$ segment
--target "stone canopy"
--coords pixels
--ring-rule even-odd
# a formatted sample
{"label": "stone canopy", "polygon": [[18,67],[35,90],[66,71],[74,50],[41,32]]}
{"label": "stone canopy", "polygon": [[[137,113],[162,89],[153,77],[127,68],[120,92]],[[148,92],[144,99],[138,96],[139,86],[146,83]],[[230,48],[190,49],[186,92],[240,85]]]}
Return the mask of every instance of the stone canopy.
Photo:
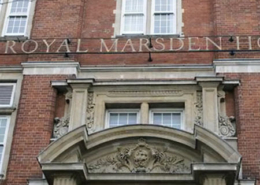
{"label": "stone canopy", "polygon": [[234,184],[239,172],[241,160],[241,155],[233,148],[221,138],[206,129],[196,125],[193,134],[181,130],[155,125],[137,125],[125,126],[108,129],[92,134],[88,134],[86,126],[84,125],[70,132],[49,145],[38,157],[42,170],[49,184],[52,185],[64,184],[64,179],[67,179],[66,184],[113,183],[113,182],[128,183],[152,182],[155,183],[172,183],[177,184],[181,182],[192,184],[212,184],[212,178],[216,184]]}

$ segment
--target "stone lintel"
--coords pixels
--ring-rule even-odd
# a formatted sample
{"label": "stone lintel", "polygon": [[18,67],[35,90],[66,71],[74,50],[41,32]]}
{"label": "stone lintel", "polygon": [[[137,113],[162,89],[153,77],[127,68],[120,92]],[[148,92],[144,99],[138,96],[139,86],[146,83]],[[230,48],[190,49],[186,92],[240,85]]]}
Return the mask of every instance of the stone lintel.
{"label": "stone lintel", "polygon": [[67,61],[65,62],[26,62],[21,64],[23,68],[23,74],[26,75],[73,75],[77,76],[78,75],[79,67],[79,63],[77,62],[71,61]]}

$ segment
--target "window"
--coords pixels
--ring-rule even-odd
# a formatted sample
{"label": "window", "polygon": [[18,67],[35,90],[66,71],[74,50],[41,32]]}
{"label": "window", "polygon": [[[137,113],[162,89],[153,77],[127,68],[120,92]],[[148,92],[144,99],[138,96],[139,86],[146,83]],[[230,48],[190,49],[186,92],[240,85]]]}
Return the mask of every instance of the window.
{"label": "window", "polygon": [[1,83],[0,86],[0,107],[11,107],[13,105],[14,93],[15,88],[15,84],[3,83]]}
{"label": "window", "polygon": [[137,34],[139,34],[144,33],[145,27],[145,0],[124,0],[123,3],[122,24],[122,33]]}
{"label": "window", "polygon": [[106,115],[106,122],[107,128],[115,127],[125,125],[130,125],[139,123],[139,110],[137,109],[108,109]]}
{"label": "window", "polygon": [[152,33],[155,34],[171,34],[176,33],[176,0],[155,0],[153,1],[152,12]]}
{"label": "window", "polygon": [[6,19],[6,26],[5,31],[6,35],[25,35],[26,27],[28,21],[28,17],[30,4],[29,0],[20,0],[18,1],[13,1],[8,7]]}
{"label": "window", "polygon": [[150,119],[152,124],[156,124],[170,127],[179,129],[183,129],[184,125],[183,116],[183,110],[181,109],[151,109],[150,114]]}
{"label": "window", "polygon": [[32,26],[32,21],[33,17],[32,16],[34,11],[35,5],[35,1],[29,0],[16,0],[12,1],[6,0],[0,0],[4,4],[1,6],[0,13],[0,27],[2,30],[2,36],[29,36],[30,30]]}
{"label": "window", "polygon": [[10,117],[4,116],[0,116],[0,173],[2,170],[2,166],[4,155],[5,146],[7,138],[8,128],[10,119],[8,118]]}
{"label": "window", "polygon": [[[121,11],[118,10],[118,15],[116,13],[115,35],[122,34],[120,35],[129,34],[152,34],[156,35],[177,34],[181,34],[182,18],[181,4],[181,0],[118,0],[120,3],[116,6],[120,6]],[[120,22],[120,29],[117,28]],[[119,15],[120,16],[121,21],[117,21],[119,20]],[[120,33],[117,31],[120,30]]]}

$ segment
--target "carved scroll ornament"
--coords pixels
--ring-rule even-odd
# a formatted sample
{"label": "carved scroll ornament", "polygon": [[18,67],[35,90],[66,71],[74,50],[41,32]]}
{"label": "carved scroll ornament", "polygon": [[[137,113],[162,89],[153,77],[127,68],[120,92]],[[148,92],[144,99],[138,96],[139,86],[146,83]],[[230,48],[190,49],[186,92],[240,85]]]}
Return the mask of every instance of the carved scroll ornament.
{"label": "carved scroll ornament", "polygon": [[231,123],[234,122],[234,118],[232,117],[226,117],[219,115],[219,132],[221,133],[218,133],[222,136],[230,137],[235,136],[236,133],[235,124]]}
{"label": "carved scroll ornament", "polygon": [[119,148],[117,154],[109,156],[102,158],[87,166],[90,173],[120,173],[186,173],[190,171],[190,169],[187,164],[186,160],[176,155],[170,155],[167,151],[167,147],[162,150],[155,148],[150,147],[143,139],[140,139],[135,147],[131,147]]}

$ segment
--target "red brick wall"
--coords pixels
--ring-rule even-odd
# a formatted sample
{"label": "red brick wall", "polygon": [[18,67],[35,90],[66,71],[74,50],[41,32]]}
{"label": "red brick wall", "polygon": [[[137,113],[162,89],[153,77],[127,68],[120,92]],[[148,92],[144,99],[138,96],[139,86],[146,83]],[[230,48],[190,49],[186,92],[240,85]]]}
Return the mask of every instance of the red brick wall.
{"label": "red brick wall", "polygon": [[56,99],[57,93],[55,89],[51,87],[50,82],[52,80],[61,80],[67,78],[64,76],[24,76],[19,107],[18,112],[17,120],[13,137],[13,141],[12,146],[8,168],[7,175],[7,180],[5,183],[8,185],[25,185],[28,178],[41,178],[42,176],[41,170],[36,158],[42,150],[49,145],[53,127],[53,121],[55,109]]}
{"label": "red brick wall", "polygon": [[[61,38],[111,38],[114,33],[113,23],[115,23],[115,15],[113,12],[116,8],[116,0],[97,0],[81,1],[83,0],[67,1],[60,0],[54,1],[50,1],[38,0],[37,3],[32,34],[32,39],[41,38],[50,38],[54,37]],[[213,35],[213,5],[211,0],[196,0],[192,1],[188,0],[183,0],[182,4],[184,9],[183,18],[184,25],[183,30],[185,36],[206,36]],[[110,64],[112,65],[116,64],[120,65],[129,64],[148,64],[148,54],[115,55],[84,55],[78,56],[70,55],[69,59],[64,58],[62,53],[59,55],[43,55],[39,57],[34,55],[29,57],[29,61],[47,61],[76,60],[84,65],[88,64],[95,65],[101,64],[106,65]],[[190,63],[211,64],[214,56],[214,53],[188,53],[178,54],[152,54],[153,64],[179,64]]]}
{"label": "red brick wall", "polygon": [[260,176],[260,122],[259,124],[260,116],[260,73],[250,74],[246,74],[226,74],[227,78],[234,79],[241,79],[241,85],[235,89],[235,103],[236,117],[237,129],[238,145],[238,149],[240,153],[243,157],[242,161],[243,167],[243,177],[252,179],[256,178],[258,181],[258,185],[260,184],[259,180]]}

